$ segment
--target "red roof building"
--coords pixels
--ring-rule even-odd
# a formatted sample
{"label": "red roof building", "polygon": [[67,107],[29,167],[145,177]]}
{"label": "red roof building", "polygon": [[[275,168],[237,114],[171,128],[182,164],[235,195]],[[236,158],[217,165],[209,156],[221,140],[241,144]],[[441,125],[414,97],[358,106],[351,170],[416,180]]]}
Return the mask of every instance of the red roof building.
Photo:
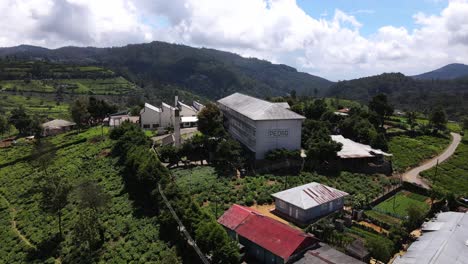
{"label": "red roof building", "polygon": [[303,232],[266,216],[257,211],[250,208],[235,204],[229,208],[218,220],[228,231],[230,235],[238,240],[241,244],[245,246],[248,255],[252,256],[264,263],[287,263],[297,258],[308,249],[316,245],[318,241],[314,236]]}

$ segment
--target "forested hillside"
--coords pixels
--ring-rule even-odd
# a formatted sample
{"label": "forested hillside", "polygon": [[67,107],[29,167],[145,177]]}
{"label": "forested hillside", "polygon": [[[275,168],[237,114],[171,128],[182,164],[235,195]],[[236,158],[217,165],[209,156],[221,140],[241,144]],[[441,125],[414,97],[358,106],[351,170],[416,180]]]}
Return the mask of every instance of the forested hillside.
{"label": "forested hillside", "polygon": [[455,79],[464,77],[468,77],[468,65],[456,63],[453,63],[432,71],[417,75],[413,76],[412,77],[416,79],[425,80],[430,80],[434,79],[445,80]]}
{"label": "forested hillside", "polygon": [[105,66],[134,82],[152,93],[165,94],[168,90],[181,89],[211,99],[216,99],[234,92],[243,92],[262,97],[284,95],[295,89],[299,95],[312,95],[329,87],[333,83],[325,79],[300,72],[290,66],[273,64],[267,61],[251,58],[245,58],[232,53],[203,48],[199,49],[186,46],[159,42],[146,43],[113,48],[89,48],[66,47],[53,50],[30,46],[22,46],[0,49],[0,56],[21,59],[45,59],[54,61],[80,63],[86,65],[92,64]]}
{"label": "forested hillside", "polygon": [[465,115],[468,110],[468,79],[444,80],[432,80],[428,81],[418,80],[406,76],[400,73],[385,73],[380,75],[368,77],[347,81],[342,81],[335,84],[328,90],[327,95],[331,97],[336,97],[349,99],[359,101],[363,103],[367,102],[374,96],[380,93],[387,94],[390,101],[396,108],[407,110],[414,110],[429,113],[432,108],[440,105],[445,109],[450,118],[457,119]]}

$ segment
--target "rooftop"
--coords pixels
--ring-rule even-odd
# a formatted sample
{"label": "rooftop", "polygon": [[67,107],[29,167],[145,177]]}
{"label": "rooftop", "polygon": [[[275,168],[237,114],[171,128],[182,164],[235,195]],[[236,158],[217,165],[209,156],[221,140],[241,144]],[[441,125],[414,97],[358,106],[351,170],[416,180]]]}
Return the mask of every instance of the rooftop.
{"label": "rooftop", "polygon": [[318,247],[307,251],[302,258],[293,263],[296,264],[331,264],[329,263],[338,264],[362,264],[364,263],[337,250],[324,243],[319,243]]}
{"label": "rooftop", "polygon": [[296,253],[316,243],[317,241],[313,235],[304,233],[285,224],[265,216],[259,212],[250,208],[234,204],[218,219],[218,222],[227,228],[231,229],[241,236],[262,247],[285,260]]}
{"label": "rooftop", "polygon": [[429,222],[424,223],[422,227],[423,231],[423,235],[418,238],[417,241],[413,242],[405,254],[395,259],[394,264],[400,264],[451,263],[455,264],[468,263],[468,213],[450,212],[439,213],[435,219]]}
{"label": "rooftop", "polygon": [[285,108],[285,104],[281,103],[274,103],[239,93],[235,93],[219,100],[218,99],[218,103],[227,107],[253,120],[271,120],[292,119],[296,119],[301,120],[306,118],[290,110]]}
{"label": "rooftop", "polygon": [[157,112],[161,112],[161,109],[148,103],[145,103],[145,108],[148,108],[152,110]]}
{"label": "rooftop", "polygon": [[41,126],[44,128],[56,128],[72,126],[76,125],[76,123],[70,121],[59,119],[55,119],[48,122],[42,124]]}
{"label": "rooftop", "polygon": [[390,154],[386,153],[381,150],[372,148],[371,146],[359,143],[347,138],[345,138],[341,135],[331,135],[332,140],[339,143],[343,145],[341,150],[337,154],[339,157],[344,159],[349,158],[360,158],[375,157],[376,155],[393,156]]}
{"label": "rooftop", "polygon": [[347,193],[322,184],[316,182],[312,182],[304,185],[299,186],[286,190],[273,194],[272,196],[279,199],[303,209],[307,209],[312,208],[327,202],[349,195]]}

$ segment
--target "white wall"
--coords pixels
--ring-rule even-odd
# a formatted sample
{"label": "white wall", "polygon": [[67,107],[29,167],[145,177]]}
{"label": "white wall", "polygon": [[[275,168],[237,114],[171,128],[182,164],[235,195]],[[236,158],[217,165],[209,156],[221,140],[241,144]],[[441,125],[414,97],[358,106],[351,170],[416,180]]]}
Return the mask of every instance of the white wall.
{"label": "white wall", "polygon": [[161,107],[162,112],[161,113],[161,126],[164,127],[169,127],[173,126],[174,122],[174,114],[175,116],[174,108],[164,103],[163,103]]}
{"label": "white wall", "polygon": [[187,107],[186,105],[179,104],[180,108],[180,114],[181,118],[183,116],[197,116],[197,112],[192,108],[191,107]]}
{"label": "white wall", "polygon": [[256,159],[263,159],[266,152],[270,150],[276,149],[283,148],[290,150],[299,150],[301,147],[301,138],[302,120],[267,120],[263,121],[256,121]]}
{"label": "white wall", "polygon": [[157,125],[158,126],[161,126],[161,113],[147,107],[145,107],[140,113],[141,123],[141,127],[145,129],[145,125],[149,125],[150,130],[151,129],[155,129]]}

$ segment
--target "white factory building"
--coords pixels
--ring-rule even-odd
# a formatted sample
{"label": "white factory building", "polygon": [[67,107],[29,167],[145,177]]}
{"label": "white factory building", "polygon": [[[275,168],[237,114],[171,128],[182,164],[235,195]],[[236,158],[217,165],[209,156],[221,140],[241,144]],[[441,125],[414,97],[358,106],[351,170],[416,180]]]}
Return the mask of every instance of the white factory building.
{"label": "white factory building", "polygon": [[[159,108],[148,103],[145,103],[144,108],[140,112],[140,123],[142,128],[147,129],[165,129],[174,126],[175,118],[175,107],[163,102]],[[191,127],[196,126],[198,121],[197,114],[200,111],[197,109],[202,109],[203,105],[195,101],[193,106],[188,105],[181,102],[176,99],[177,105],[179,111],[180,121],[181,127]]]}
{"label": "white factory building", "polygon": [[270,150],[284,148],[290,150],[299,150],[301,147],[301,138],[302,122],[306,118],[290,110],[288,103],[273,103],[239,93],[235,93],[222,99],[218,100],[218,105],[224,116],[226,129],[232,136],[243,144],[254,153],[256,159],[263,159],[266,153]]}

